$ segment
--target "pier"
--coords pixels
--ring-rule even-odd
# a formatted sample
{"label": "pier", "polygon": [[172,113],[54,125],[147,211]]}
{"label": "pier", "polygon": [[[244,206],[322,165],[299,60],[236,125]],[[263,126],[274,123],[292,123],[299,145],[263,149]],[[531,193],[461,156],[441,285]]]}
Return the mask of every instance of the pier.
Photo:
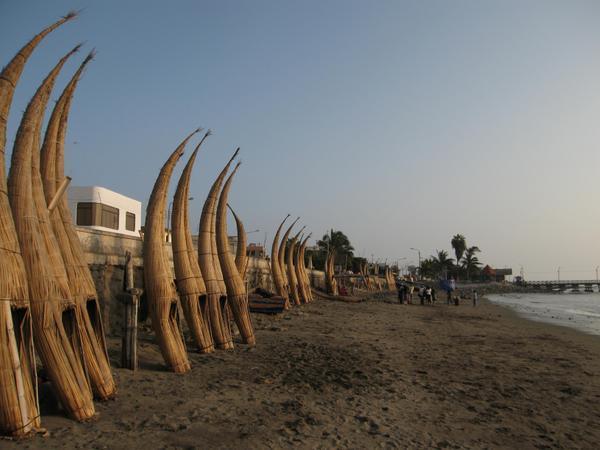
{"label": "pier", "polygon": [[524,281],[520,283],[523,286],[532,289],[542,291],[564,292],[568,291],[572,293],[587,292],[585,293],[600,292],[600,282],[597,280],[554,280],[552,281]]}

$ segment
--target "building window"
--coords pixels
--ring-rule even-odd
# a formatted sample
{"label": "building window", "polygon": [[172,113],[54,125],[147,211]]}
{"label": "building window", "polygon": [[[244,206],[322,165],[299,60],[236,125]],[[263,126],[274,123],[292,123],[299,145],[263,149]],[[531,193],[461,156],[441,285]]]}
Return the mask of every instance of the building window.
{"label": "building window", "polygon": [[88,226],[100,226],[116,230],[119,230],[119,209],[117,208],[99,203],[87,202],[81,202],[77,204],[77,225]]}
{"label": "building window", "polygon": [[93,220],[93,215],[94,203],[84,203],[82,202],[77,204],[77,216],[76,221],[77,225],[89,226],[94,225]]}
{"label": "building window", "polygon": [[101,221],[100,226],[117,230],[119,229],[119,209],[104,204],[100,204],[101,208]]}
{"label": "building window", "polygon": [[135,231],[135,215],[134,213],[126,212],[126,222],[125,227],[127,231]]}

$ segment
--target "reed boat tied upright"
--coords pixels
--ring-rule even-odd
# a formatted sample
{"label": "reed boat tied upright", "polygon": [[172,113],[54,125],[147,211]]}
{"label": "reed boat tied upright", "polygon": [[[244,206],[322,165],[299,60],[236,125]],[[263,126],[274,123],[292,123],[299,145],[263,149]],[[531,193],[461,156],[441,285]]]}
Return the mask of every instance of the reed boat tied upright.
{"label": "reed boat tied upright", "polygon": [[227,291],[227,300],[231,308],[232,314],[241,336],[244,343],[253,346],[256,344],[255,336],[250,314],[246,289],[229,248],[227,229],[227,203],[232,181],[241,163],[238,163],[226,181],[221,192],[218,204],[216,218],[216,240],[219,259]]}
{"label": "reed boat tied upright", "polygon": [[294,264],[295,250],[298,239],[305,227],[302,227],[297,233],[291,240],[288,245],[288,248],[286,256],[287,264],[287,275],[289,286],[290,296],[295,305],[299,305],[301,304],[298,287],[298,281]]}
{"label": "reed boat tied upright", "polygon": [[[43,197],[37,194],[38,212],[40,219],[47,212],[56,241],[71,293],[75,302],[81,336],[83,357],[93,391],[98,399],[104,400],[114,397],[116,389],[107,351],[102,316],[94,283],[75,229],[68,204],[66,193],[62,193],[61,188],[65,186],[64,165],[64,153],[69,113],[74,93],[84,69],[94,56],[93,50],[85,58],[63,91],[55,106],[47,126],[43,145],[40,153],[41,161],[40,168],[41,174],[36,174],[35,168],[32,175],[35,179],[41,176],[42,185],[37,191],[43,190]],[[34,181],[34,195],[36,185]]]}
{"label": "reed boat tied upright", "polygon": [[285,261],[288,239],[291,231],[300,218],[301,217],[297,217],[288,228],[284,234],[281,241],[279,246],[278,257],[279,270],[280,270],[284,290],[287,294],[290,301],[290,305],[293,301],[289,289],[289,283]]}
{"label": "reed boat tied upright", "polygon": [[201,274],[194,249],[192,244],[191,253],[189,246],[192,242],[189,224],[189,190],[191,174],[197,154],[203,142],[211,133],[207,131],[192,153],[180,177],[174,197],[171,223],[172,237],[173,258],[177,288],[185,319],[200,353],[209,353],[214,351],[214,344],[207,318],[208,318],[206,286]]}
{"label": "reed boat tied upright", "polygon": [[245,280],[248,264],[248,257],[246,253],[247,249],[247,235],[243,223],[239,217],[230,205],[228,203],[228,207],[234,217],[236,223],[237,239],[235,262],[237,268],[243,282],[245,282]]}
{"label": "reed boat tied upright", "polygon": [[203,278],[206,285],[209,316],[209,321],[215,346],[220,349],[230,349],[234,347],[227,316],[227,298],[226,291],[222,291],[215,266],[220,266],[217,254],[213,254],[213,241],[216,249],[216,238],[215,234],[216,224],[216,209],[217,197],[221,189],[224,179],[231,164],[239,152],[239,147],[217,177],[213,184],[205,201],[200,219],[198,243],[198,259]]}
{"label": "reed boat tied upright", "polygon": [[178,298],[172,273],[165,248],[166,244],[164,235],[166,202],[168,186],[174,168],[177,162],[183,154],[186,143],[201,129],[196,129],[181,142],[169,157],[161,169],[149,200],[146,214],[145,229],[143,245],[143,254],[145,289],[153,329],[156,335],[163,358],[171,370],[177,373],[185,373],[191,369],[179,324]]}
{"label": "reed boat tied upright", "polygon": [[328,294],[336,296],[339,295],[337,284],[335,277],[334,270],[334,263],[335,259],[336,251],[335,249],[330,249],[327,255],[326,260],[325,267],[326,289]]}
{"label": "reed boat tied upright", "polygon": [[39,355],[53,385],[57,397],[68,414],[77,420],[90,419],[95,413],[90,385],[79,355],[81,345],[77,313],[73,300],[63,298],[52,269],[47,251],[47,245],[41,233],[39,220],[35,210],[32,183],[32,154],[36,140],[35,134],[43,120],[44,108],[56,78],[67,58],[74,54],[74,49],[62,58],[46,78],[29,103],[21,121],[13,149],[8,182],[9,198],[29,283],[34,340]]}
{"label": "reed boat tied upright", "polygon": [[308,240],[305,241],[302,247],[302,254],[301,258],[302,264],[302,269],[304,277],[307,294],[310,303],[314,300],[312,287],[311,278],[308,273],[308,269],[312,271],[313,266],[312,261],[312,251],[308,256],[308,268],[306,262],[306,251]]}
{"label": "reed boat tied upright", "polygon": [[296,273],[298,288],[299,298],[302,303],[309,303],[310,299],[308,291],[310,288],[306,282],[307,279],[305,271],[304,254],[304,250],[309,238],[313,235],[310,232],[300,243],[297,247],[294,257],[294,266]]}
{"label": "reed boat tied upright", "polygon": [[37,391],[37,378],[36,374],[28,283],[24,264],[8,197],[6,174],[5,153],[7,123],[14,92],[26,63],[38,44],[51,32],[77,15],[70,13],[37,34],[23,47],[17,53],[2,70],[0,74],[0,365],[3,369],[0,373],[0,435],[23,436],[41,425]]}
{"label": "reed boat tied upright", "polygon": [[279,263],[279,236],[282,228],[285,222],[290,216],[290,214],[288,214],[279,225],[276,232],[272,243],[271,258],[271,272],[277,296],[278,295],[285,299],[285,309],[289,309],[290,306],[288,293],[285,287]]}

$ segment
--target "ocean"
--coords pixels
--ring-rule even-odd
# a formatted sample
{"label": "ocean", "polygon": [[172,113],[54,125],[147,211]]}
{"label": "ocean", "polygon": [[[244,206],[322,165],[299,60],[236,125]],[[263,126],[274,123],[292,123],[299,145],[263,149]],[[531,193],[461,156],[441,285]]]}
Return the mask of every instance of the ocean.
{"label": "ocean", "polygon": [[600,293],[574,293],[540,294],[534,293],[489,295],[485,296],[492,302],[512,308],[520,315],[531,320],[540,321],[570,327],[591,334],[600,335]]}

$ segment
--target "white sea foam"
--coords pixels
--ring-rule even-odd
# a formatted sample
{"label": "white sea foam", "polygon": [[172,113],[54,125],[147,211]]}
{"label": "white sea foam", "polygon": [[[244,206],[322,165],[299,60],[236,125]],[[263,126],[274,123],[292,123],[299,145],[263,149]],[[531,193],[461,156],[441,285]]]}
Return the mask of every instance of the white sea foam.
{"label": "white sea foam", "polygon": [[567,293],[559,294],[529,294],[522,294],[488,295],[489,300],[495,303],[511,307],[523,316],[529,319],[547,322],[575,328],[588,333],[600,335],[600,293],[582,293],[575,295]]}

